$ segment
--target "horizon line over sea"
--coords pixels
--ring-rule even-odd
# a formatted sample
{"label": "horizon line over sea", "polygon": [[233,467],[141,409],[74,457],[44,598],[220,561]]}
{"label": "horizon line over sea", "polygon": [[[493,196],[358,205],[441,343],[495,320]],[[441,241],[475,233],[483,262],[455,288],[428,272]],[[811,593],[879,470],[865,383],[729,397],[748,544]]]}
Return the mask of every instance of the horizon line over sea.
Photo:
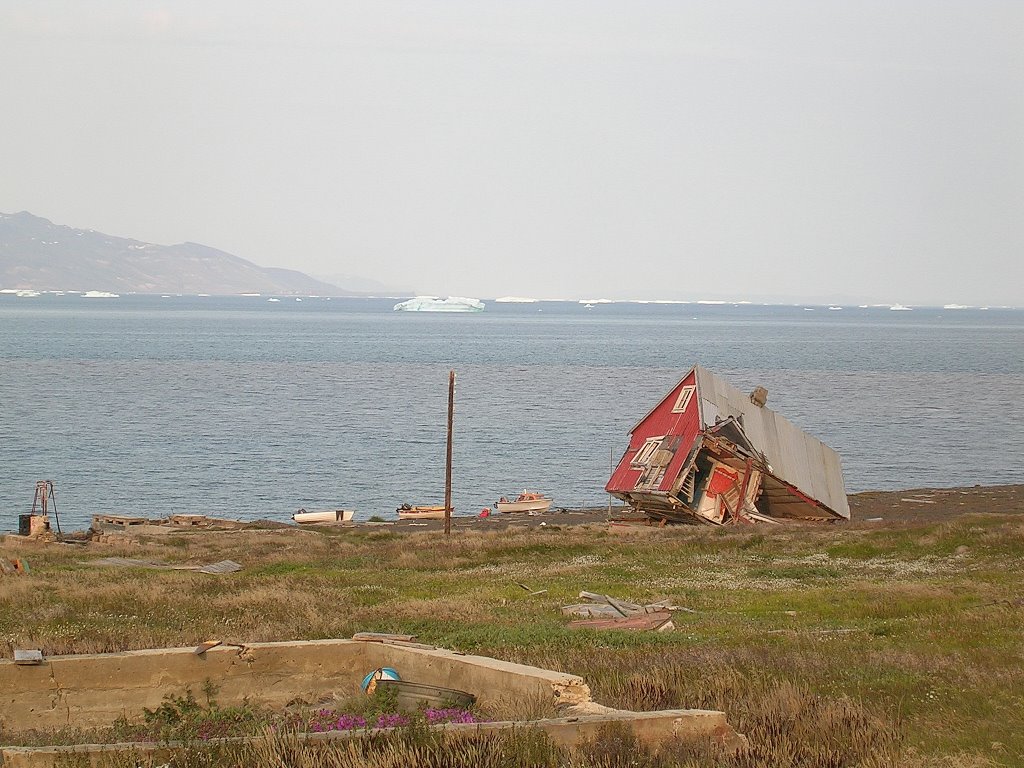
{"label": "horizon line over sea", "polygon": [[54,480],[62,527],[86,528],[93,513],[161,517],[175,513],[286,521],[298,508],[354,508],[360,520],[375,514],[392,520],[400,503],[437,503],[443,496],[447,371],[457,370],[454,500],[457,515],[475,514],[499,497],[526,489],[547,492],[559,507],[602,506],[609,469],[626,448],[629,428],[698,362],[742,389],[767,386],[770,407],[840,452],[849,491],[1023,483],[1024,421],[1016,404],[1024,390],[1024,311],[1014,309],[847,307],[649,301],[489,302],[485,313],[393,313],[391,299],[345,298],[267,301],[268,296],[192,297],[128,294],[112,299],[46,294],[31,299],[3,292],[0,296],[0,402],[5,403],[0,449],[1,530],[15,530],[18,514],[28,512],[37,479]]}
{"label": "horizon line over sea", "polygon": [[[886,302],[854,300],[848,297],[829,301],[814,297],[803,300],[796,298],[759,299],[735,298],[698,298],[690,299],[668,298],[576,298],[572,297],[544,298],[517,296],[490,297],[481,295],[466,298],[500,304],[578,303],[582,305],[625,304],[731,306],[827,308],[832,310],[849,309],[882,309],[897,310],[930,309],[957,310],[1017,310],[1023,307],[991,303],[960,304],[953,302]],[[121,293],[102,290],[66,290],[19,288],[0,288],[0,295],[12,295],[22,298],[36,298],[42,296],[86,296],[94,298],[149,297],[193,299],[198,298],[236,298],[350,300],[399,300],[413,298],[444,298],[446,294],[420,293],[365,293],[337,296],[296,292],[289,293],[259,292],[223,293],[127,292]]]}

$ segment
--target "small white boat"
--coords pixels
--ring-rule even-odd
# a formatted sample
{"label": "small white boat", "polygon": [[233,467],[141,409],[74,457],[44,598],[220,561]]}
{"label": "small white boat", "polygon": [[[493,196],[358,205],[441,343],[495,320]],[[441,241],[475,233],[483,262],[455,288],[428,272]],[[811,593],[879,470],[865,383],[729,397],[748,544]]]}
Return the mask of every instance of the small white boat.
{"label": "small white boat", "polygon": [[399,519],[444,519],[445,515],[445,507],[442,505],[427,505],[413,506],[404,504],[396,509]]}
{"label": "small white boat", "polygon": [[299,509],[292,517],[293,521],[299,524],[319,523],[348,522],[352,521],[354,514],[354,510],[337,509],[308,511],[304,509]]}
{"label": "small white boat", "polygon": [[540,493],[534,493],[523,491],[514,501],[510,501],[503,496],[495,505],[498,511],[502,513],[539,513],[547,511],[552,505],[553,500]]}

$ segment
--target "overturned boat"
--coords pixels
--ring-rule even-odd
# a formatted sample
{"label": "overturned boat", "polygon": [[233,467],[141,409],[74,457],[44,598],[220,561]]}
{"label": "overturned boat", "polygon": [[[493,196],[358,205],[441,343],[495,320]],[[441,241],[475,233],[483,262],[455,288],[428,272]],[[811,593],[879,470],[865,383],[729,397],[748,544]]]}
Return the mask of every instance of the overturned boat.
{"label": "overturned boat", "polygon": [[348,522],[352,521],[354,514],[353,510],[338,509],[320,510],[316,510],[308,511],[304,509],[300,509],[292,515],[292,520],[298,524],[344,522]]}
{"label": "overturned boat", "polygon": [[445,509],[445,505],[420,505],[416,506],[407,504],[403,504],[395,510],[400,519],[445,519]]}
{"label": "overturned boat", "polygon": [[835,451],[765,406],[768,391],[759,386],[748,395],[699,365],[694,367],[630,432],[630,444],[604,489],[654,519],[719,525],[732,522],[776,522],[781,519],[826,520],[849,519],[850,514],[839,456]]}

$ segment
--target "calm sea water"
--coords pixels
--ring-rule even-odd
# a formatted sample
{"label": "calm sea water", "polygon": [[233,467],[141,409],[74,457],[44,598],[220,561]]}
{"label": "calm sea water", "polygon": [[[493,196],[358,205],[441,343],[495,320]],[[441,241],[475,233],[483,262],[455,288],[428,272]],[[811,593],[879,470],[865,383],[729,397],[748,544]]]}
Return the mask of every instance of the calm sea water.
{"label": "calm sea water", "polygon": [[140,297],[89,300],[70,295],[29,299],[0,294],[0,530],[16,529],[17,514],[29,511],[37,479],[53,479],[62,526],[84,529],[94,513],[161,516],[176,512],[285,520],[297,509],[342,506],[390,518],[400,503],[440,503],[443,499],[448,369],[457,370],[453,497],[457,514],[470,514],[524,488],[546,491],[559,506],[602,505],[610,462],[622,455],[630,427],[698,361],[746,390],[760,383],[769,389],[769,405],[840,452],[849,491],[1024,482],[1024,311],[841,309],[715,305],[613,304],[587,309],[575,303],[490,304],[483,314],[393,313],[393,300],[286,299],[272,304],[264,298]]}

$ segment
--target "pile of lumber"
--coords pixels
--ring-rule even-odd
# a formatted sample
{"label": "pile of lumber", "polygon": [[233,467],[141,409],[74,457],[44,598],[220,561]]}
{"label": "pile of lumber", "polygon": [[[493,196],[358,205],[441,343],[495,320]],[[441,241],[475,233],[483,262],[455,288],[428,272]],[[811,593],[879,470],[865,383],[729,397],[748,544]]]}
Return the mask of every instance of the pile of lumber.
{"label": "pile of lumber", "polygon": [[667,600],[642,605],[616,599],[611,596],[584,591],[579,594],[579,598],[587,602],[564,606],[561,611],[564,615],[585,617],[569,623],[569,627],[575,629],[613,629],[667,631],[673,630],[672,612],[677,611],[696,612],[691,609],[673,605]]}

